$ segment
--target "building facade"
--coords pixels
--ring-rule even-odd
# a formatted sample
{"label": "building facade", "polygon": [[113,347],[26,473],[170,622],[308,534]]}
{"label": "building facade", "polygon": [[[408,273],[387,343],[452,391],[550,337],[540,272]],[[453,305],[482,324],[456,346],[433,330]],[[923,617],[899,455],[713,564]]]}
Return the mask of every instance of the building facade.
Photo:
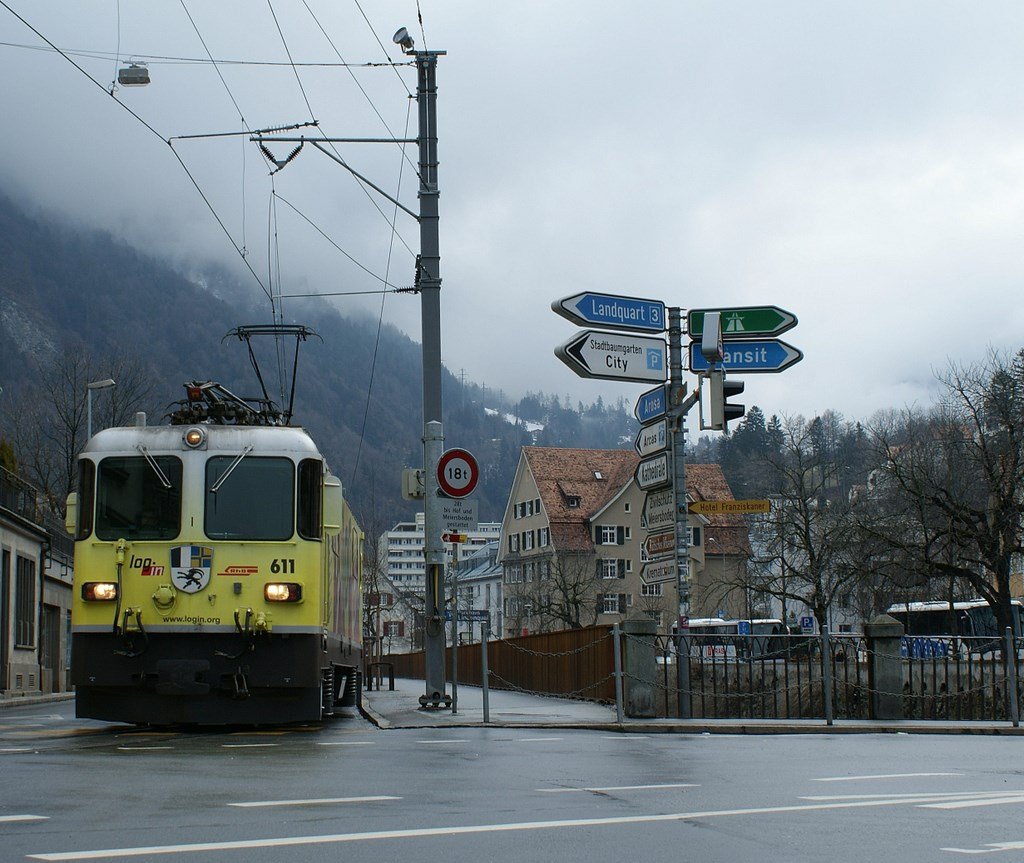
{"label": "building facade", "polygon": [[[642,577],[645,562],[643,512],[646,495],[632,479],[640,459],[631,451],[523,447],[503,521],[498,556],[503,576],[503,635],[510,636],[621,621],[628,617],[648,617],[656,623],[660,632],[669,632],[679,620],[679,591],[676,582],[646,583]],[[690,515],[688,521],[690,546],[688,562],[691,616],[740,616],[744,610],[742,585],[750,552],[741,515],[706,516]],[[687,484],[690,500],[732,500],[732,494],[718,465],[687,465]]]}
{"label": "building facade", "polygon": [[12,473],[0,467],[0,694],[23,695],[65,691],[69,688],[70,650],[70,612],[73,571],[73,543],[64,530],[39,504],[39,492]]}

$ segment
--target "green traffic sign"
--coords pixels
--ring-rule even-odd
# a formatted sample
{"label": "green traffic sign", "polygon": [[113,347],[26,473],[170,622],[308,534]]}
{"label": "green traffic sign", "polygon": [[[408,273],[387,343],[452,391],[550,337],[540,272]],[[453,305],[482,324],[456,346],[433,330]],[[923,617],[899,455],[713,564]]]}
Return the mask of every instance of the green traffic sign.
{"label": "green traffic sign", "polygon": [[701,338],[703,334],[704,317],[706,313],[716,311],[721,313],[722,339],[739,338],[747,338],[751,336],[778,335],[796,326],[797,318],[791,313],[775,306],[751,306],[714,309],[697,309],[689,310],[687,316],[687,327],[689,336],[693,339]]}

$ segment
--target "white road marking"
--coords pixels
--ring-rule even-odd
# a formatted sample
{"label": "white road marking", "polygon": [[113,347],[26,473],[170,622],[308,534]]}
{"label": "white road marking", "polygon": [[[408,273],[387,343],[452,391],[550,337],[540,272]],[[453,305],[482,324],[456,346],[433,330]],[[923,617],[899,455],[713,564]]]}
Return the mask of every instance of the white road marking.
{"label": "white road marking", "polygon": [[117,747],[118,750],[123,751],[146,751],[169,750],[173,750],[174,746],[126,746],[122,745]]}
{"label": "white road marking", "polygon": [[878,807],[930,802],[932,797],[889,799],[723,810],[696,811],[667,814],[626,816],[594,819],[580,819],[407,829],[358,833],[318,835],[126,848],[58,852],[27,855],[28,859],[51,861],[72,861],[111,858],[138,857],[148,855],[190,853],[209,851],[306,846],[368,841],[456,836],[478,834],[652,823],[665,823],[714,818]]}
{"label": "white road marking", "polygon": [[415,742],[418,744],[430,745],[441,744],[453,744],[468,743],[469,741],[465,739],[440,739],[436,740],[419,740]]}
{"label": "white road marking", "polygon": [[960,773],[944,772],[922,772],[919,773],[885,774],[872,775],[825,777],[823,778],[813,778],[811,781],[828,782],[867,780],[908,778],[929,777],[955,777],[964,775]]}
{"label": "white road marking", "polygon": [[926,804],[924,808],[948,809],[947,810],[1020,803],[1024,803],[1024,792],[1015,794],[1006,794],[988,798],[942,802]]}
{"label": "white road marking", "polygon": [[1019,850],[1024,849],[1024,841],[1012,841],[1014,842],[992,843],[987,843],[984,849],[969,849],[950,847],[942,848],[939,850],[970,855],[986,854],[1004,851]]}
{"label": "white road marking", "polygon": [[391,801],[401,800],[402,798],[396,796],[379,795],[373,796],[338,798],[325,798],[297,800],[259,801],[230,803],[226,804],[231,807],[248,808],[314,805]]}
{"label": "white road marking", "polygon": [[1024,792],[1008,792],[1004,791],[994,792],[925,792],[876,794],[836,795],[824,795],[802,796],[797,799],[812,801],[830,801],[853,800],[911,798],[918,798],[924,795],[940,800],[944,798],[949,799],[969,799],[987,797],[1003,797],[1010,793],[1017,793],[1024,794]]}
{"label": "white road marking", "polygon": [[535,791],[543,793],[559,793],[588,792],[592,793],[635,790],[649,790],[700,787],[698,784],[686,783],[674,783],[672,784],[658,784],[623,786],[596,787],[578,788],[545,788],[535,789]]}
{"label": "white road marking", "polygon": [[0,748],[0,753],[7,754],[30,752],[34,750],[28,747],[7,747],[5,748]]}
{"label": "white road marking", "polygon": [[327,746],[351,746],[374,745],[372,741],[343,741],[335,742],[331,741],[327,742],[322,742],[318,741],[316,745]]}
{"label": "white road marking", "polygon": [[279,746],[281,744],[275,743],[246,743],[244,744],[222,744],[222,748],[263,748]]}
{"label": "white road marking", "polygon": [[530,738],[514,738],[509,742],[551,742],[564,740],[564,737],[534,737]]}
{"label": "white road marking", "polygon": [[49,816],[41,816],[27,814],[23,815],[18,815],[0,816],[0,823],[14,823],[33,822],[45,820],[49,820]]}
{"label": "white road marking", "polygon": [[611,740],[627,740],[650,739],[650,737],[646,735],[628,735],[620,734],[618,735],[603,735],[600,739]]}

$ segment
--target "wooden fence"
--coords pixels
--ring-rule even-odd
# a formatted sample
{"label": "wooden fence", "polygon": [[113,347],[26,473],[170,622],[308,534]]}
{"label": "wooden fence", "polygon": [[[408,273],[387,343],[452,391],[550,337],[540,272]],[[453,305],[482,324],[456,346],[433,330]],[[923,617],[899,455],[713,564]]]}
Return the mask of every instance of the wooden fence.
{"label": "wooden fence", "polygon": [[[579,698],[610,703],[615,701],[613,640],[610,626],[596,626],[586,628],[525,636],[488,642],[489,686],[496,689],[520,690],[557,696]],[[482,685],[481,644],[460,645],[457,663],[459,684]],[[424,652],[386,655],[383,660],[394,664],[396,677],[424,679]],[[451,647],[445,650],[446,675],[451,673]]]}

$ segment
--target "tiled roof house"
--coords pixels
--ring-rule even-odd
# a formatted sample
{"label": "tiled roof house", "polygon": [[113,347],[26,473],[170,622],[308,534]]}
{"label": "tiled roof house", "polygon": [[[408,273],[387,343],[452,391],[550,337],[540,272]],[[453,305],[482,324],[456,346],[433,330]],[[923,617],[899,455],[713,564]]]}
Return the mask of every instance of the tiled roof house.
{"label": "tiled roof house", "polygon": [[[628,616],[646,615],[657,621],[662,631],[668,631],[678,616],[678,594],[675,584],[644,584],[639,576],[643,566],[641,517],[645,495],[632,479],[639,460],[632,451],[523,447],[504,517],[498,559],[504,574],[503,634],[510,635],[621,620]],[[722,579],[714,571],[744,565],[750,551],[742,516],[709,516],[690,516],[692,593],[699,604],[691,608],[691,617],[738,611],[728,604],[730,591],[721,588]],[[718,465],[687,465],[687,486],[693,499],[733,499]],[[704,555],[703,541],[706,530],[716,544],[707,559]]]}

